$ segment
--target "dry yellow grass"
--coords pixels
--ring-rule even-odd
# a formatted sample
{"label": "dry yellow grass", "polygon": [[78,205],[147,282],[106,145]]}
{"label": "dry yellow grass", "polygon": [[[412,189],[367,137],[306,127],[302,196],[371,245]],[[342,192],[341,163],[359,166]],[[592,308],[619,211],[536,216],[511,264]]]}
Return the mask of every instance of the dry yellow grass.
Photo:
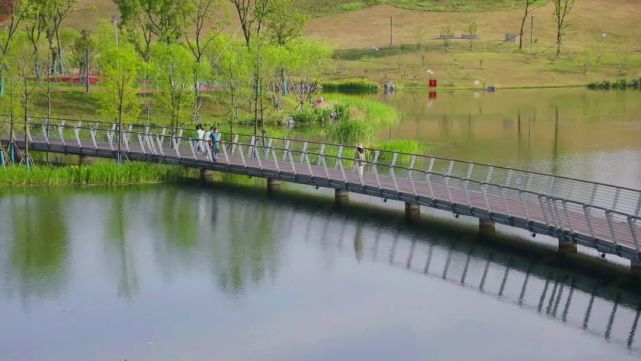
{"label": "dry yellow grass", "polygon": [[[326,40],[338,48],[365,48],[375,46],[389,46],[389,22],[390,16],[394,18],[394,43],[417,43],[417,31],[423,31],[425,40],[435,38],[443,27],[450,25],[457,34],[464,33],[469,23],[474,20],[478,25],[478,32],[483,40],[503,41],[505,33],[518,33],[522,11],[518,9],[510,9],[493,12],[469,13],[426,12],[401,9],[387,5],[382,5],[374,7],[337,15],[313,19],[305,31],[306,35],[316,38]],[[620,41],[627,37],[639,51],[641,46],[641,29],[638,25],[638,19],[641,14],[641,0],[577,0],[574,10],[568,19],[571,25],[567,33],[567,42],[568,50],[576,50],[595,41],[602,33],[608,33],[610,40]],[[552,15],[553,5],[549,3],[535,11],[535,36],[541,43],[553,45],[555,38],[554,20]]]}

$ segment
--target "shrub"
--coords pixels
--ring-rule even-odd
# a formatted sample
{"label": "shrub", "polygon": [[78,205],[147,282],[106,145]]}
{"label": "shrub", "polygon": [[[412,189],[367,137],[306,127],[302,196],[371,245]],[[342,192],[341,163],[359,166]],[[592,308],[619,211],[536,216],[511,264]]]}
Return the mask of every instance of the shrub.
{"label": "shrub", "polygon": [[363,93],[367,94],[372,93],[378,93],[378,85],[373,82],[365,80],[345,80],[343,81],[328,82],[322,84],[322,88],[324,92],[347,93],[357,94],[359,93]]}

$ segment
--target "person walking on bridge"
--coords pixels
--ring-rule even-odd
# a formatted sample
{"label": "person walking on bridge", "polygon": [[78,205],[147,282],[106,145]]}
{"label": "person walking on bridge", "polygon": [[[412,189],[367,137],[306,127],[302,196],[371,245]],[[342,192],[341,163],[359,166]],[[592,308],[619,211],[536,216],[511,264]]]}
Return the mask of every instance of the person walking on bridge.
{"label": "person walking on bridge", "polygon": [[212,127],[212,129],[210,135],[210,141],[212,153],[212,157],[213,161],[217,161],[217,157],[218,149],[220,142],[220,134],[218,130],[218,128]]}
{"label": "person walking on bridge", "polygon": [[202,124],[198,124],[196,127],[197,151],[205,154],[205,151],[203,141],[205,134]]}
{"label": "person walking on bridge", "polygon": [[364,170],[364,166],[366,162],[366,160],[364,148],[362,144],[358,144],[356,151],[355,160],[355,165],[357,172],[358,176],[362,179]]}

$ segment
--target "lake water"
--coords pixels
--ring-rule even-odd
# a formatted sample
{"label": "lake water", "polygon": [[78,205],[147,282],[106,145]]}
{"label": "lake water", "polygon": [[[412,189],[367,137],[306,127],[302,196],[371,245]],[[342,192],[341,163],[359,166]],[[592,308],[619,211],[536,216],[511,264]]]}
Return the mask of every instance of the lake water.
{"label": "lake water", "polygon": [[638,331],[640,298],[530,258],[486,246],[471,233],[404,226],[398,216],[362,207],[338,212],[329,200],[294,194],[271,198],[260,188],[216,184],[207,186],[154,186],[146,187],[5,191],[0,194],[0,330],[0,357],[3,361],[34,360],[355,360],[638,360],[641,356],[641,337]]}
{"label": "lake water", "polygon": [[[402,211],[382,212],[375,201],[341,211],[333,208],[331,198],[294,191],[281,196],[266,196],[263,185],[233,186],[219,182],[205,186],[189,185],[109,188],[0,190],[0,361],[138,360],[536,360],[637,360],[641,359],[640,296],[579,275],[545,257],[509,252],[488,244],[463,227],[409,226],[402,222]],[[467,92],[440,93],[431,101],[426,94],[410,93],[385,99],[404,112],[402,123],[381,133],[379,137],[416,139],[433,143],[437,155],[526,168],[641,188],[641,95],[637,92],[591,92],[576,89],[501,91],[495,94]]]}
{"label": "lake water", "polygon": [[432,151],[436,155],[527,169],[632,187],[641,189],[641,91],[593,91],[585,89],[568,88],[564,89],[501,90],[493,93],[467,91],[455,92],[438,92],[435,99],[430,99],[427,93],[401,93],[391,97],[377,96],[382,100],[397,107],[404,115],[400,125],[385,130],[378,136],[382,139],[399,138],[424,141],[435,145]]}

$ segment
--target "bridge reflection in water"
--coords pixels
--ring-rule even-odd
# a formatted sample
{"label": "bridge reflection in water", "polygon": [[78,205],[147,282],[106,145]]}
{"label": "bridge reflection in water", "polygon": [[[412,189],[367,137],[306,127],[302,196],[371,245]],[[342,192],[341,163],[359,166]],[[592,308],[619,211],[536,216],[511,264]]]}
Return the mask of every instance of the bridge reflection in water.
{"label": "bridge reflection in water", "polygon": [[[0,265],[8,281],[8,288],[29,289],[20,296],[40,300],[43,294],[75,294],[85,300],[82,288],[70,281],[72,272],[59,272],[56,283],[44,273],[53,269],[66,269],[89,275],[84,279],[92,285],[103,272],[87,272],[86,255],[99,255],[95,264],[105,263],[105,268],[113,271],[118,297],[133,301],[176,297],[175,289],[158,290],[156,282],[165,282],[184,273],[192,281],[200,274],[212,275],[216,281],[197,285],[197,298],[206,287],[214,287],[223,294],[241,298],[251,298],[248,282],[257,287],[277,279],[289,281],[278,269],[298,271],[285,256],[321,254],[327,262],[339,263],[338,258],[349,258],[350,262],[374,263],[389,271],[410,272],[403,280],[412,287],[440,283],[461,288],[571,327],[618,346],[635,356],[641,355],[641,342],[638,332],[641,304],[641,296],[573,272],[570,268],[551,264],[484,245],[462,233],[427,231],[415,227],[395,226],[386,213],[363,214],[358,206],[346,212],[336,212],[326,200],[303,202],[292,197],[266,197],[262,192],[243,187],[243,192],[225,190],[221,183],[215,189],[197,190],[181,187],[152,188],[150,193],[128,193],[101,198],[99,204],[92,204],[82,197],[64,202],[56,194],[51,196],[60,209],[52,220],[45,214],[30,214],[44,223],[31,223],[30,233],[21,233],[29,217],[23,216],[29,207],[46,206],[40,195],[6,197],[0,201],[12,206],[11,216],[0,220],[0,225],[13,234],[5,239],[20,251],[6,253],[20,261],[37,257],[43,263],[7,261],[5,269],[0,256]],[[59,241],[46,244],[57,249],[45,253],[33,245],[44,244],[51,234],[58,234]],[[318,251],[306,249],[303,253],[286,253],[297,243],[305,242],[305,248],[316,247]],[[85,239],[86,225],[96,234],[96,241]],[[156,271],[162,274],[162,281],[154,280]],[[41,282],[29,281],[34,277],[43,277]],[[78,245],[89,246],[83,254]],[[110,277],[98,287],[110,284]],[[107,248],[99,247],[101,237]],[[72,250],[65,253],[56,250],[68,248]],[[302,294],[310,290],[296,287]],[[446,297],[447,291],[433,297]],[[476,303],[475,294],[467,298]],[[107,315],[117,319],[121,313]],[[255,220],[248,227],[247,219]],[[291,268],[281,267],[287,262]],[[67,212],[63,218],[57,214]]]}
{"label": "bridge reflection in water", "polygon": [[[408,233],[399,228],[379,227],[375,232],[362,221],[355,223],[345,220],[341,229],[331,229],[327,220],[329,214],[319,213],[303,219],[293,219],[305,217],[293,214],[291,224],[301,223],[307,239],[314,235],[319,235],[315,240],[328,252],[339,251],[343,253],[353,252],[357,260],[389,265],[486,295],[504,303],[512,304],[550,319],[584,331],[592,335],[623,346],[641,356],[641,342],[637,332],[641,315],[641,296],[621,290],[617,290],[599,281],[517,255],[510,254],[479,245],[464,239],[461,234],[455,242],[449,236],[436,233],[424,234]],[[609,315],[606,320],[599,316]]]}

